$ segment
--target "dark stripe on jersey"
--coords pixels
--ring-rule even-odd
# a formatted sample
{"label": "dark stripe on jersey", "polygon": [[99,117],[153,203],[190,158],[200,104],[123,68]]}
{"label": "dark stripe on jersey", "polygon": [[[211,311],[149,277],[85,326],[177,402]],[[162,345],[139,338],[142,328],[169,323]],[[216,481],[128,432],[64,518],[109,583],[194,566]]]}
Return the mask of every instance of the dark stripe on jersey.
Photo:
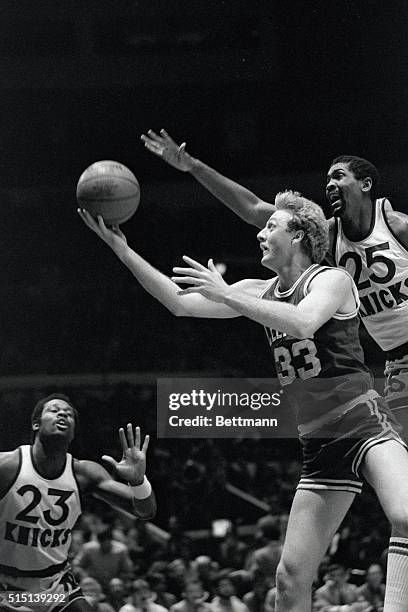
{"label": "dark stripe on jersey", "polygon": [[50,577],[59,572],[63,570],[67,565],[67,560],[59,564],[55,564],[41,570],[21,570],[17,568],[10,566],[0,564],[0,572],[12,577],[34,577],[32,578]]}

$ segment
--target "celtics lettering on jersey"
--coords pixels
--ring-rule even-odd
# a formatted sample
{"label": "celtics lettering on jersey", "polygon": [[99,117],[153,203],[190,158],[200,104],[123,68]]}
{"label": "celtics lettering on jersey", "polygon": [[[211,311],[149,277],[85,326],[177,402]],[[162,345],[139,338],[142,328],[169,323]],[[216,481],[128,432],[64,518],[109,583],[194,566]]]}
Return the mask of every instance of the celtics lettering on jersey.
{"label": "celtics lettering on jersey", "polygon": [[31,459],[31,446],[20,447],[21,459],[20,471],[14,484],[0,501],[0,565],[11,567],[24,572],[41,571],[66,561],[71,538],[71,533],[80,513],[80,504],[79,493],[72,466],[72,457],[68,453],[65,469],[58,478],[48,480],[43,478],[36,472]]}
{"label": "celtics lettering on jersey", "polygon": [[375,204],[371,233],[362,241],[352,242],[345,236],[340,219],[336,219],[335,261],[337,265],[346,269],[353,277],[360,295],[360,315],[367,330],[383,350],[390,350],[408,341],[408,253],[391,231],[385,215],[387,200],[379,199]]}

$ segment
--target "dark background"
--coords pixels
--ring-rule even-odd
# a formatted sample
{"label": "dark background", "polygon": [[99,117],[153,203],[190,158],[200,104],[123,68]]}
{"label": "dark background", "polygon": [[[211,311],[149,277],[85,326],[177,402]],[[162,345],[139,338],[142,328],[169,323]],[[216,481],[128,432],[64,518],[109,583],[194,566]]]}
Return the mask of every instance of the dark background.
{"label": "dark background", "polygon": [[[113,159],[128,165],[139,179],[142,192],[141,207],[124,228],[130,243],[166,274],[184,253],[205,261],[210,256],[227,264],[227,282],[261,274],[255,228],[246,226],[212,198],[190,176],[179,173],[146,151],[138,139],[143,131],[165,127],[178,142],[186,140],[190,152],[270,200],[280,188],[296,187],[323,205],[325,176],[332,157],[345,153],[368,157],[383,173],[383,194],[391,197],[394,207],[407,212],[408,136],[406,114],[408,99],[408,5],[406,1],[298,0],[235,0],[47,1],[39,2],[2,0],[0,15],[0,266],[0,374],[1,448],[12,448],[24,438],[33,401],[48,390],[62,389],[72,392],[83,409],[85,452],[96,456],[118,421],[135,416],[154,432],[154,379],[159,373],[206,373],[222,376],[269,376],[271,362],[261,328],[245,320],[215,321],[176,319],[139,288],[128,272],[76,216],[75,187],[79,176],[87,166],[98,159]],[[375,345],[363,336],[369,364],[379,368],[383,358]],[[124,373],[122,385],[118,391],[114,374]],[[130,390],[127,386],[131,378],[138,385]]]}

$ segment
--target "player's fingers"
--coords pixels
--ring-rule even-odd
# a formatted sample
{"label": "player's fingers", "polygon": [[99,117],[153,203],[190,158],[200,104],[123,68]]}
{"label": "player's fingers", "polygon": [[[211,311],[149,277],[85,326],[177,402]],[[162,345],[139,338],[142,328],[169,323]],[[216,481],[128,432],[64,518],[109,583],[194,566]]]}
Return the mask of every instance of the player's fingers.
{"label": "player's fingers", "polygon": [[193,268],[192,268],[173,267],[173,272],[177,274],[186,275],[194,277],[200,277],[202,273],[202,272]]}
{"label": "player's fingers", "polygon": [[184,142],[178,147],[178,156],[181,157],[185,152],[185,151],[187,144],[188,143]]}
{"label": "player's fingers", "polygon": [[188,276],[184,276],[180,277],[172,277],[171,279],[174,283],[179,284],[183,284],[198,285],[202,283],[202,279]]}
{"label": "player's fingers", "polygon": [[182,258],[187,263],[194,268],[201,271],[206,270],[206,267],[201,264],[198,262],[187,256],[183,255]]}
{"label": "player's fingers", "polygon": [[149,129],[148,131],[148,135],[150,138],[155,140],[156,142],[161,143],[163,142],[163,138],[159,135],[154,132],[153,130]]}
{"label": "player's fingers", "polygon": [[195,287],[191,287],[184,289],[179,289],[181,290],[177,291],[177,295],[186,295],[192,293],[200,293],[200,291],[201,287],[197,287],[193,286]]}
{"label": "player's fingers", "polygon": [[127,426],[127,434],[128,446],[130,447],[134,447],[135,443],[133,431],[133,427],[131,423],[128,423]]}
{"label": "player's fingers", "polygon": [[97,224],[101,232],[104,233],[106,232],[108,228],[106,226],[104,220],[102,216],[98,214],[97,217]]}
{"label": "player's fingers", "polygon": [[123,428],[120,428],[119,431],[119,435],[120,443],[123,451],[124,453],[127,449],[128,451],[128,445],[125,433]]}
{"label": "player's fingers", "polygon": [[159,146],[151,142],[145,142],[145,148],[146,148],[151,152],[161,157],[163,156],[163,147],[161,146]]}
{"label": "player's fingers", "polygon": [[141,439],[140,428],[141,427],[137,426],[135,428],[135,442],[134,444],[137,450],[141,449],[140,448],[140,443]]}
{"label": "player's fingers", "polygon": [[145,437],[142,448],[142,452],[146,453],[149,445],[150,440],[150,436],[147,434]]}
{"label": "player's fingers", "polygon": [[101,459],[112,468],[114,468],[116,467],[118,463],[115,460],[115,459],[110,456],[103,455]]}
{"label": "player's fingers", "polygon": [[217,270],[215,266],[212,258],[211,257],[208,261],[208,269],[214,272],[217,272]]}
{"label": "player's fingers", "polygon": [[160,129],[160,134],[163,138],[165,140],[169,143],[174,145],[174,146],[178,147],[178,145],[176,143],[168,133],[164,129]]}

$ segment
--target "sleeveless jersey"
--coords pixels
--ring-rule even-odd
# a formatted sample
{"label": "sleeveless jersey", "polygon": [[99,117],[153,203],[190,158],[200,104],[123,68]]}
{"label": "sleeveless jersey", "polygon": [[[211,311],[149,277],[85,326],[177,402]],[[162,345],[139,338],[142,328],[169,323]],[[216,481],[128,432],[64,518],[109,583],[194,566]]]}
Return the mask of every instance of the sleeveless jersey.
{"label": "sleeveless jersey", "polygon": [[345,268],[353,277],[358,289],[361,304],[360,315],[367,331],[384,351],[390,351],[408,342],[408,252],[394,235],[386,219],[385,210],[391,210],[391,205],[386,198],[376,200],[371,231],[365,240],[355,242],[351,241],[345,236],[340,218],[335,218],[335,235],[333,253],[336,265]]}
{"label": "sleeveless jersey", "polygon": [[[329,419],[340,409],[340,414],[359,402],[359,398],[372,388],[372,375],[364,363],[363,353],[358,336],[359,319],[358,314],[358,293],[353,283],[356,306],[354,310],[347,314],[336,314],[318,329],[312,338],[299,339],[277,330],[265,327],[268,340],[274,358],[276,373],[285,395],[295,410],[298,424]],[[281,292],[277,277],[260,297],[264,299],[297,305],[308,294],[310,282],[319,274],[324,273],[331,268],[313,264],[304,272],[289,290]]]}
{"label": "sleeveless jersey", "polygon": [[73,470],[73,459],[70,454],[66,454],[66,464],[62,474],[54,479],[44,479],[34,468],[31,456],[31,446],[26,445],[19,448],[20,464],[18,474],[15,481],[0,502],[0,572],[29,576],[48,576],[56,572],[65,565],[71,540],[71,532],[81,512],[79,491]]}

